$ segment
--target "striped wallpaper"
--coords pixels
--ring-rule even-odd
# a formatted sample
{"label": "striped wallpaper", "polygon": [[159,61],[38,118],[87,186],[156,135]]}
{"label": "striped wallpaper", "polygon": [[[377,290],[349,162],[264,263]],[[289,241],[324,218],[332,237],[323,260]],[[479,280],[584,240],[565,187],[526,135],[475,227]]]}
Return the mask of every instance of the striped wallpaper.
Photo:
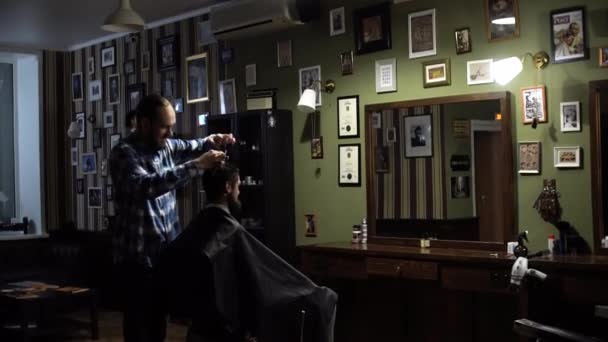
{"label": "striped wallpaper", "polygon": [[[125,125],[126,107],[126,89],[128,85],[144,83],[146,94],[160,93],[161,79],[165,77],[173,78],[175,98],[183,98],[184,112],[178,114],[174,131],[177,136],[187,138],[203,137],[205,133],[203,127],[198,126],[198,114],[217,112],[217,86],[221,73],[218,44],[204,46],[198,45],[198,22],[208,19],[203,15],[143,31],[136,43],[131,43],[124,37],[71,52],[44,52],[45,138],[46,165],[45,178],[47,230],[55,229],[72,220],[80,230],[103,230],[105,217],[113,215],[114,209],[111,201],[106,201],[106,185],[111,183],[110,176],[102,176],[101,167],[103,161],[109,159],[110,147],[110,135],[118,133],[123,137],[127,134]],[[185,57],[208,51],[209,57],[209,85],[210,101],[186,105],[186,81],[184,75]],[[176,69],[157,72],[157,39],[176,34],[179,42],[179,63]],[[177,192],[179,212],[182,223],[190,221],[200,208],[198,190],[202,188],[198,179]],[[86,117],[95,116],[95,124],[87,122],[86,139],[69,140],[65,132],[78,112],[86,112]],[[82,153],[96,153],[97,163],[97,175],[83,175],[80,166],[71,166],[71,147],[78,148],[79,162]],[[107,105],[107,77],[112,74],[120,74],[121,99],[119,104]],[[83,73],[83,88],[84,100],[72,102],[71,74]],[[101,187],[103,195],[102,208],[88,208],[88,187]],[[101,68],[100,50],[109,46],[116,46],[115,66]],[[102,100],[90,102],[88,98],[88,84],[94,80],[102,80]],[[114,110],[115,120],[113,128],[103,128],[103,112]],[[102,128],[102,148],[93,148],[93,132],[95,128]],[[127,77],[124,72],[124,61],[135,60],[135,73]],[[150,55],[150,70],[141,70],[141,54],[147,51]],[[86,64],[90,56],[95,58],[95,72],[89,75]],[[77,179],[84,179],[84,194],[76,194]]]}
{"label": "striped wallpaper", "polygon": [[[375,182],[376,218],[381,219],[441,219],[446,217],[446,207],[445,188],[443,172],[443,155],[441,139],[442,135],[441,113],[442,109],[441,105],[401,108],[382,111],[382,129],[372,129],[372,141],[376,141],[376,146],[387,147],[389,163],[388,172],[379,173],[375,172]],[[403,129],[405,116],[432,114],[433,154],[432,158],[404,158],[404,136]],[[388,142],[386,136],[387,128],[394,128],[396,132],[396,142]]]}

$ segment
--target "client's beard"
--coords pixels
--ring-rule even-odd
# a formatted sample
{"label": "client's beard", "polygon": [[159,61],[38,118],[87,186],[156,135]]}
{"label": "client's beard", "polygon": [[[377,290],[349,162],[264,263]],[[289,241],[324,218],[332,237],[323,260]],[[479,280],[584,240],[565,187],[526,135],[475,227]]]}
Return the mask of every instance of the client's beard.
{"label": "client's beard", "polygon": [[242,217],[242,206],[241,202],[237,199],[235,199],[231,196],[229,196],[228,199],[228,207],[229,211],[233,217],[235,217],[239,223]]}

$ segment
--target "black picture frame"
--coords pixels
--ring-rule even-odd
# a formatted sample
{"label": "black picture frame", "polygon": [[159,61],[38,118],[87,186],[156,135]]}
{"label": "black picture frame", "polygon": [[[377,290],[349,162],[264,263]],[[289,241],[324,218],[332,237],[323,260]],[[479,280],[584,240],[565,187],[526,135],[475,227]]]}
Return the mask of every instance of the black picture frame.
{"label": "black picture frame", "polygon": [[[338,147],[338,187],[361,187],[361,144],[339,144]],[[357,167],[356,165],[358,175],[357,176],[357,182],[347,182],[343,181],[342,177],[342,166],[341,153],[341,149],[350,147],[356,148],[357,158]]]}
{"label": "black picture frame", "polygon": [[469,27],[464,27],[455,29],[454,34],[456,53],[459,54],[469,53],[472,52],[472,45],[471,32]]}
{"label": "black picture frame", "polygon": [[[405,158],[433,158],[433,118],[432,114],[424,114],[422,115],[405,116],[403,120],[403,149]],[[413,129],[415,133],[411,133]]]}
{"label": "black picture frame", "polygon": [[311,139],[311,159],[323,159],[323,138],[324,137],[320,136],[319,137],[315,137]]}
{"label": "black picture frame", "polygon": [[[359,95],[353,95],[347,96],[337,97],[337,110],[337,121],[338,135],[338,139],[343,139],[360,138],[360,127],[359,123],[360,118],[359,101]],[[342,123],[344,119],[343,117],[345,114],[341,109],[341,102],[350,100],[354,101],[355,111],[355,115],[356,117],[353,123],[356,126],[354,130],[355,134],[348,133],[350,127],[348,125],[346,128],[347,133],[342,133]]]}
{"label": "black picture frame", "polygon": [[[126,111],[127,113],[131,111],[136,109],[137,105],[145,95],[145,85],[142,83],[136,83],[138,84],[133,84],[128,86],[126,89],[126,94],[125,98],[126,104]],[[132,103],[133,101],[131,95],[135,93],[138,93],[138,99],[137,103]]]}
{"label": "black picture frame", "polygon": [[93,131],[93,147],[94,149],[101,148],[102,146],[102,139],[103,129],[101,128],[95,128]]}
{"label": "black picture frame", "polygon": [[[581,6],[572,7],[554,10],[550,12],[550,37],[551,53],[550,60],[556,64],[574,62],[589,59],[589,49],[587,35],[587,28],[585,8]],[[580,14],[580,23],[572,21],[572,17],[566,15],[578,13]],[[576,23],[583,26],[574,34],[572,27]],[[565,39],[569,39],[561,35],[570,32],[572,39],[570,44]],[[579,42],[582,46],[576,47],[577,37],[580,37]],[[568,50],[568,55],[563,55],[564,49]],[[575,52],[573,56],[569,56],[572,49]],[[564,28],[564,25],[568,25],[568,29]],[[567,46],[566,48],[563,44]],[[570,45],[575,45],[574,47]]]}
{"label": "black picture frame", "polygon": [[[386,2],[381,4],[355,10],[353,14],[355,49],[355,54],[360,55],[392,48],[391,21],[390,14],[390,3]],[[378,16],[380,19],[380,23],[375,21]]]}
{"label": "black picture frame", "polygon": [[157,51],[158,71],[163,71],[173,69],[177,67],[180,59],[179,53],[178,42],[179,42],[176,35],[172,35],[157,39]]}

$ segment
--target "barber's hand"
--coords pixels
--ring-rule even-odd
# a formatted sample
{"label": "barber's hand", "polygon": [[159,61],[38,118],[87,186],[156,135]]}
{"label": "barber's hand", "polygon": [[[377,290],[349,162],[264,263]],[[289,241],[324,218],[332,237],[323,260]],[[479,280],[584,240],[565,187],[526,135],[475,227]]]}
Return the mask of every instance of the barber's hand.
{"label": "barber's hand", "polygon": [[225,145],[233,144],[237,141],[236,140],[233,135],[234,134],[211,134],[208,138],[212,143],[213,145],[217,147]]}
{"label": "barber's hand", "polygon": [[215,150],[211,150],[194,159],[195,164],[198,169],[209,169],[220,165],[224,162],[226,157],[225,153],[220,151]]}

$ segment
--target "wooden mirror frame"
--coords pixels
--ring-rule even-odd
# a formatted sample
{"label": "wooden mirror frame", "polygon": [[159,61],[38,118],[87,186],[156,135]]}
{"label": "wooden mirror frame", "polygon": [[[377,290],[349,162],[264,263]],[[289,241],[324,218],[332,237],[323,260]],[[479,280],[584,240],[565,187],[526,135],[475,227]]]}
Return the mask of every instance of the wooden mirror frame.
{"label": "wooden mirror frame", "polygon": [[[504,166],[507,171],[504,175],[504,181],[502,190],[504,217],[504,227],[503,236],[510,240],[516,233],[515,225],[516,209],[516,181],[514,167],[514,156],[513,151],[515,143],[512,139],[512,129],[511,96],[509,92],[496,92],[442,97],[365,105],[366,167],[366,185],[367,211],[369,236],[368,241],[372,243],[398,244],[412,246],[419,246],[419,239],[382,236],[376,236],[376,205],[373,192],[375,186],[373,174],[375,174],[374,155],[372,140],[372,113],[388,109],[414,107],[435,105],[485,101],[499,101],[502,116],[501,123],[501,140],[511,142],[503,145]],[[504,251],[507,241],[497,242],[446,240],[434,240],[431,247],[448,248],[477,249],[499,251]]]}
{"label": "wooden mirror frame", "polygon": [[601,213],[603,208],[606,204],[606,200],[603,195],[602,188],[603,184],[602,175],[603,166],[601,161],[602,151],[602,139],[599,97],[599,93],[603,90],[608,92],[608,80],[603,80],[599,81],[593,81],[589,82],[589,116],[590,136],[591,160],[592,198],[592,211],[594,230],[594,254],[599,254],[608,255],[608,249],[601,247],[601,240],[606,234],[605,219]]}

